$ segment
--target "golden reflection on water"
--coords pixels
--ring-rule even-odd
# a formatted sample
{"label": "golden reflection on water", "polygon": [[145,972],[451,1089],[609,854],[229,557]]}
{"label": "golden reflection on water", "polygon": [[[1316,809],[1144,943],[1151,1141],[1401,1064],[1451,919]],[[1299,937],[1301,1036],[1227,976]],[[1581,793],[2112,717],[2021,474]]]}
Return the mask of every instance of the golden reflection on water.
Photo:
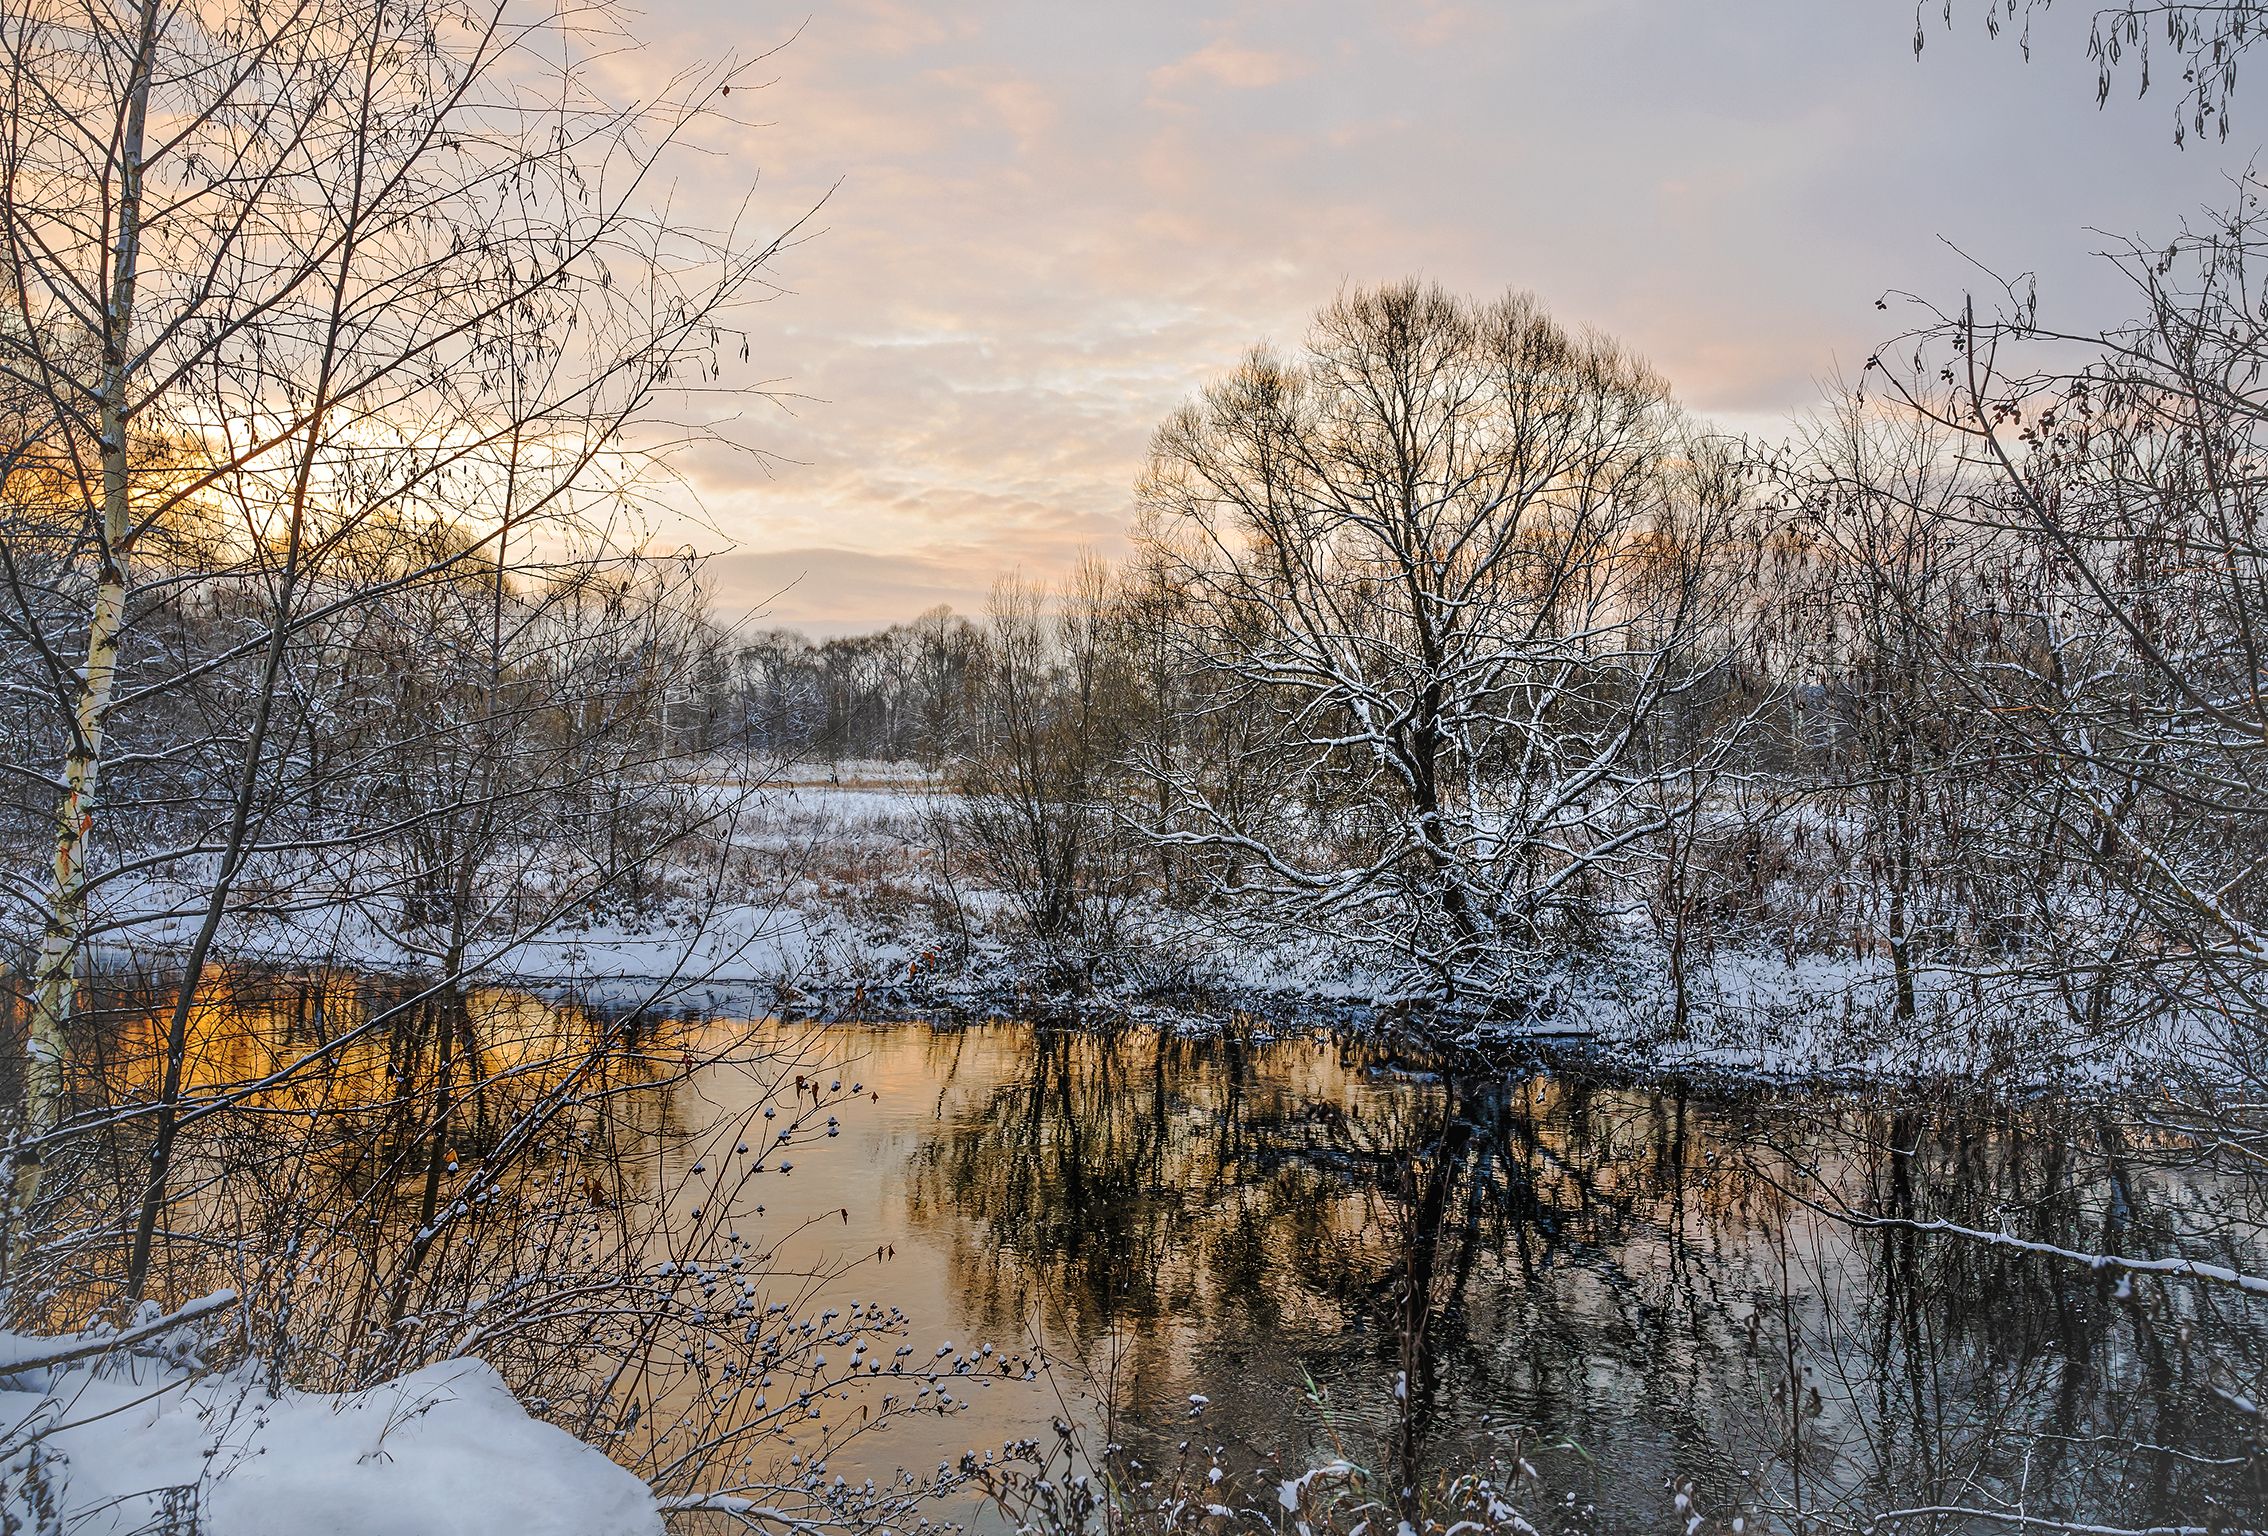
{"label": "golden reflection on water", "polygon": [[[1651,1528],[1670,1478],[1697,1475],[1719,1509],[1744,1498],[1740,1470],[1815,1463],[1852,1487],[1954,1477],[1965,1454],[1897,1385],[1924,1379],[2052,1417],[2059,1436],[2129,1413],[2141,1378],[2118,1312],[2078,1321],[2044,1272],[1953,1246],[1903,1250],[1814,1217],[1757,1170],[1794,1148],[1808,1177],[1882,1201],[2030,1202],[2069,1181],[2067,1133],[2016,1120],[1892,1115],[1832,1094],[1701,1095],[1543,1071],[1445,1080],[1378,1047],[1297,1035],[1191,1040],[1148,1029],[1089,1035],[1024,1025],[789,1025],[761,1017],[637,1020],[499,987],[468,993],[461,1011],[349,973],[267,977],[214,972],[191,1015],[187,1075],[195,1097],[252,1089],[240,1115],[215,1117],[182,1225],[235,1234],[270,1232],[293,1201],[347,1214],[329,1259],[340,1328],[383,1312],[425,1209],[499,1182],[594,1252],[611,1229],[630,1264],[715,1262],[728,1235],[767,1272],[760,1295],[810,1309],[884,1300],[910,1317],[916,1358],[991,1345],[951,1417],[903,1419],[834,1453],[835,1473],[884,1476],[1027,1435],[1066,1405],[1152,1457],[1193,1432],[1254,1457],[1334,1449],[1448,1465],[1521,1451],[1609,1515],[1600,1530]],[[113,986],[109,1092],[152,1093],[163,1034],[162,997]],[[500,1284],[519,1260],[476,1257],[470,1244],[417,1271],[432,1290]],[[2151,1365],[2150,1392],[2195,1392],[2206,1363],[2188,1345]],[[511,1139],[530,1107],[566,1095],[575,1105],[532,1152]],[[178,1292],[213,1282],[211,1246],[185,1240],[171,1250]],[[2042,1391],[2043,1375],[2083,1344],[2088,1374]],[[654,1388],[648,1413],[680,1404],[683,1382]],[[437,1137],[430,1106],[445,1081],[452,1110]],[[1017,1380],[1026,1359],[1051,1362],[1048,1380]],[[829,1411],[871,1416],[872,1392]]]}
{"label": "golden reflection on water", "polygon": [[[362,1110],[399,1098],[403,1074],[414,1071],[410,1042],[428,1050],[434,1011],[450,999],[343,970],[322,969],[282,974],[208,965],[185,1019],[182,1085],[191,1098],[229,1095],[257,1108]],[[512,987],[483,986],[463,993],[480,1076],[523,1078],[533,1086],[555,1086],[581,1064],[580,1049],[596,1038],[591,1017],[583,1011]],[[111,1024],[102,1074],[113,1093],[126,1100],[158,1093],[173,1002],[170,987],[112,980],[97,990],[97,1009]],[[649,1033],[620,1054],[626,1059],[660,1044]]]}

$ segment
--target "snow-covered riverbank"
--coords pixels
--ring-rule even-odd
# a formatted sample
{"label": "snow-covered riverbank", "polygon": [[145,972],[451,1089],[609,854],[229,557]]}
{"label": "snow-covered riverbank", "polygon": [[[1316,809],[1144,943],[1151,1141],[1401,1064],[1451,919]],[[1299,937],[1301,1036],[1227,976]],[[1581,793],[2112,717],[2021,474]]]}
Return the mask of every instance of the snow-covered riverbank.
{"label": "snow-covered riverbank", "polygon": [[[1392,970],[1311,934],[1258,932],[1148,900],[1130,906],[1111,954],[1075,981],[1019,941],[1006,896],[958,883],[936,855],[937,818],[950,796],[905,764],[804,768],[768,790],[734,828],[729,873],[683,879],[640,911],[585,906],[529,931],[499,933],[469,948],[465,971],[480,980],[615,1006],[730,1015],[835,1018],[1050,1016],[1104,1021],[1131,1016],[1202,1032],[1235,1017],[1366,1031],[1413,1026],[1438,1041],[1502,1050],[1542,1041],[1646,1072],[1786,1081],[1955,1082],[2013,1090],[2117,1091],[2214,1064],[2211,1021],[2169,1011],[2153,996],[2098,996],[2094,1023],[2080,1024],[2061,989],[2002,966],[1917,966],[1910,1008],[1901,1008],[1889,957],[1730,944],[1685,956],[1682,1009],[1663,948],[1650,930],[1611,933],[1595,952],[1541,974],[1519,1004],[1479,997],[1448,1013],[1395,1000]],[[438,938],[409,928],[384,896],[328,899],[320,883],[273,880],[278,895],[231,912],[216,953],[240,963],[410,976],[433,974]],[[105,893],[113,920],[129,920],[103,951],[111,962],[147,965],[185,949],[201,892],[115,883]]]}

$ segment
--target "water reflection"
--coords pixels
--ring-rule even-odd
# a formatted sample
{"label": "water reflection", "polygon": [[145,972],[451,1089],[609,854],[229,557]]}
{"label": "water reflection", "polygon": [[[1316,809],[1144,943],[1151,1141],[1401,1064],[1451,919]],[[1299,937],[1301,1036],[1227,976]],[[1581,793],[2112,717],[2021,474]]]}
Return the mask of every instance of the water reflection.
{"label": "water reflection", "polygon": [[[440,1298],[472,1295],[482,1267],[504,1275],[522,1255],[460,1243],[430,1264],[441,1228],[509,1187],[517,1194],[557,1181],[571,1165],[576,1188],[596,1210],[643,1176],[635,1152],[683,1135],[673,1086],[693,1065],[679,1023],[570,1007],[513,989],[436,990],[329,969],[286,973],[209,968],[190,1011],[181,1081],[184,1134],[169,1172],[165,1218],[155,1245],[153,1296],[174,1300],[222,1287],[277,1289],[280,1255],[321,1272],[302,1301],[328,1314],[326,1385],[347,1385],[397,1366],[407,1344],[399,1326]],[[77,1321],[94,1302],[116,1294],[146,1158],[175,983],[171,976],[109,974],[88,990],[94,1023],[70,1062],[77,1134],[59,1156],[69,1175],[51,1182],[68,1202],[47,1218],[70,1237],[40,1249],[39,1291],[56,1299],[56,1323]]]}
{"label": "water reflection", "polygon": [[[790,1030],[769,1022],[624,1020],[509,993],[474,994],[460,1013],[361,1029],[384,1001],[350,978],[314,977],[249,1010],[220,994],[198,1024],[195,1080],[206,1088],[261,1081],[315,1049],[326,1062],[258,1094],[245,1112],[336,1122],[295,1198],[369,1206],[369,1306],[402,1266],[433,1163],[435,1073],[466,1085],[446,1129],[450,1163],[484,1156],[484,1141],[571,1072],[602,1088],[524,1175],[575,1167],[573,1196],[595,1214],[641,1190],[793,1268],[801,1297],[884,1298],[934,1338],[1045,1354],[1057,1372],[1034,1386],[999,1372],[951,1418],[902,1421],[834,1457],[838,1474],[921,1468],[1043,1427],[1062,1398],[1152,1464],[1193,1436],[1242,1460],[1348,1453],[1414,1487],[1437,1469],[1528,1459],[1538,1525],[1608,1532],[1678,1529],[1669,1489],[1688,1481],[1712,1529],[1854,1531],[1888,1513],[1965,1506],[2107,1527],[2260,1525],[2268,1510],[2259,1421],[2268,1326],[2259,1300],[1900,1231],[1856,1232],[1807,1201],[1951,1220],[2078,1248],[2263,1263],[2258,1191],[2107,1115],[1943,1104],[1882,1106],[1848,1093],[1682,1091],[1564,1069],[1481,1072],[1325,1039],[902,1025]],[[787,1102],[787,1064],[858,1081],[834,1135],[786,1171],[732,1172],[765,1108]],[[2004,1531],[2006,1524],[1915,1512],[1880,1529]],[[120,1060],[151,1049],[121,1002]],[[250,1199],[215,1172],[205,1198]]]}
{"label": "water reflection", "polygon": [[2134,1148],[2107,1117],[1939,1108],[1888,1114],[1835,1095],[1697,1095],[1540,1071],[1519,1076],[1413,1073],[1379,1053],[1306,1040],[1259,1044],[1011,1032],[984,1052],[1002,1063],[921,1148],[909,1171],[909,1210],[951,1257],[963,1308],[991,1329],[1037,1314],[1056,1349],[1109,1361],[1125,1439],[1160,1460],[1185,1433],[1187,1394],[1208,1396],[1208,1433],[1262,1451],[1322,1454],[1327,1427],[1303,1397],[1311,1379],[1331,1407],[1333,1448],[1352,1442],[1403,1483],[1519,1448],[1607,1529],[1660,1528],[1672,1485],[1692,1480],[1702,1510],[1794,1525],[1954,1504],[2130,1524],[2260,1519],[2263,1503],[2255,1420],[2263,1319],[2257,1303],[1909,1233],[1860,1234],[1789,1196],[1827,1194],[1893,1214],[1951,1219],[2098,1250],[2260,1256],[2243,1191],[2181,1170],[2169,1147]]}

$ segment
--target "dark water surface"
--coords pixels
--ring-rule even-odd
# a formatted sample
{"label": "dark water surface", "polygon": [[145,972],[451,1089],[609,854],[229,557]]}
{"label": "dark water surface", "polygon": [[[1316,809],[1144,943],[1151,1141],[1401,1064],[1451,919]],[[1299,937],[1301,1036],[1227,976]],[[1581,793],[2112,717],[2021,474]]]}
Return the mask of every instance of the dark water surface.
{"label": "dark water surface", "polygon": [[[1387,1051],[1312,1038],[1196,1042],[1145,1031],[1109,1037],[1008,1025],[947,1029],[913,1025],[830,1028],[823,1047],[881,1094],[844,1117],[842,1136],[765,1190],[771,1219],[847,1209],[838,1255],[891,1255],[839,1283],[884,1296],[942,1340],[1038,1347],[1059,1364],[1048,1385],[995,1382],[959,1418],[902,1425],[855,1454],[910,1463],[1032,1432],[1063,1392],[1155,1466],[1192,1438],[1236,1463],[1279,1454],[1293,1467],[1336,1453],[1377,1468],[1533,1464],[1532,1517],[1608,1532],[1680,1529],[1670,1489],[1689,1480],[1711,1519],[1819,1530],[1903,1509],[1963,1504],[2110,1526],[2256,1522],[2262,1511],[2257,1392],[2264,1312],[2260,1302],[1909,1232],[1858,1232],[1794,1197],[1987,1227],[2088,1250],[2218,1256],[2259,1266],[2260,1233],[2238,1188],[2185,1169],[2176,1148],[2140,1146],[2108,1115],[1886,1107],[1843,1092],[1698,1092],[1587,1080],[1579,1071],[1461,1075],[1413,1068]],[[1973,1528],[1916,1514],[1907,1529]]]}
{"label": "dark water surface", "polygon": [[[1969,1532],[2088,1527],[2251,1529],[2268,1522],[2261,1417],[2268,1303],[2229,1288],[2142,1278],[1912,1230],[1856,1230],[1813,1204],[1992,1229],[2080,1250],[2201,1258],[2264,1272],[2259,1188],[2109,1111],[1882,1101],[1870,1093],[1642,1086],[1570,1066],[1456,1071],[1375,1045],[1251,1031],[1199,1041],[1141,1028],[1107,1036],[1017,1024],[803,1026],[713,1018],[676,1022],[685,1068],[617,1099],[649,1185],[812,1278],[800,1305],[883,1301],[905,1313],[917,1358],[974,1357],[956,1414],[898,1419],[830,1457],[829,1474],[881,1477],[1038,1434],[1060,1413],[1153,1468],[1195,1451],[1290,1472],[1333,1455],[1420,1482],[1447,1469],[1533,1467],[1516,1493],[1544,1530],[1681,1532],[1672,1489],[1687,1482],[1710,1530]],[[305,997],[285,1011],[204,1019],[191,1076],[207,1083],[257,1080],[312,1027]],[[770,1108],[805,1102],[793,1076],[859,1088],[827,1099],[837,1133],[794,1150],[792,1172],[734,1173]],[[591,1014],[499,993],[475,1007],[483,1070],[510,1079],[514,1034]],[[377,1041],[340,1054],[325,1080],[291,1089],[292,1116],[352,1098],[347,1081],[399,1082],[402,1050]],[[1918,1513],[1958,1505],[2036,1522]],[[724,1041],[743,1063],[700,1065]],[[462,1107],[450,1135],[476,1136]]]}

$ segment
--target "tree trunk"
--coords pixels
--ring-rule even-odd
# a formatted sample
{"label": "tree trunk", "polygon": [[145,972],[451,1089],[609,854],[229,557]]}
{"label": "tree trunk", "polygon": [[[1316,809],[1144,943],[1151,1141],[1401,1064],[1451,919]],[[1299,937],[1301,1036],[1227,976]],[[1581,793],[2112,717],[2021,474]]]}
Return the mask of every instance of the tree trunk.
{"label": "tree trunk", "polygon": [[95,817],[104,738],[112,703],[126,605],[127,560],[133,536],[128,443],[128,349],[139,257],[144,138],[158,10],[155,0],[145,0],[140,9],[137,50],[119,149],[117,220],[101,346],[98,415],[103,495],[96,590],[89,617],[86,654],[73,701],[72,735],[56,817],[56,842],[48,920],[33,978],[26,1056],[22,1139],[16,1150],[7,1250],[11,1275],[19,1258],[19,1243],[39,1188],[46,1144],[65,1118],[68,1039],[85,923],[87,846]]}

